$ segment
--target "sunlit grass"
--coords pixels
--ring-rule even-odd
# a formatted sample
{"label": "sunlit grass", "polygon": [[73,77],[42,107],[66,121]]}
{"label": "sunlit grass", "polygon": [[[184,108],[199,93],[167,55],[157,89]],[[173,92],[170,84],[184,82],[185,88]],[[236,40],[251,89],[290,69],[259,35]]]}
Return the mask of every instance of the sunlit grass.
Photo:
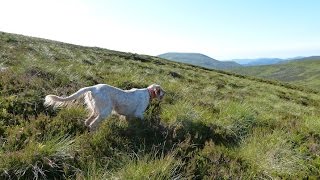
{"label": "sunlit grass", "polygon": [[[291,86],[278,82],[252,78],[220,71],[210,70],[175,63],[153,57],[94,48],[89,48],[7,34],[0,34],[0,46],[4,50],[0,52],[0,65],[8,68],[0,73],[0,179],[29,179],[40,178],[55,179],[220,179],[278,179],[285,178],[294,179],[311,178],[320,176],[319,140],[320,95],[301,87]],[[83,123],[88,114],[80,101],[76,106],[54,110],[43,106],[43,100],[46,94],[68,95],[85,86],[93,85],[99,83],[106,83],[123,89],[142,88],[154,83],[160,84],[167,92],[161,104],[153,103],[145,113],[145,120],[124,121],[115,116],[109,117],[103,122],[96,132],[89,133]]]}
{"label": "sunlit grass", "polygon": [[252,169],[259,173],[263,174],[267,177],[272,177],[275,175],[285,175],[289,177],[304,176],[308,174],[308,168],[304,161],[306,157],[301,154],[295,149],[293,148],[293,144],[291,144],[289,135],[284,133],[280,131],[275,131],[271,133],[262,131],[260,129],[256,129],[255,136],[250,137],[244,141],[241,145],[239,153],[243,158],[246,161],[250,162]]}

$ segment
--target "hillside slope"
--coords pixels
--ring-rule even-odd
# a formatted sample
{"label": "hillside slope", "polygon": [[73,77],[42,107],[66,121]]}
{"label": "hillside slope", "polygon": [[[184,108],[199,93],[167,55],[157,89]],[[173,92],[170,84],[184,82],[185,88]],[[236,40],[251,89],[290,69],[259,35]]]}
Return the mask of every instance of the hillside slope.
{"label": "hillside slope", "polygon": [[260,66],[248,67],[232,69],[231,71],[246,75],[254,76],[263,78],[272,79],[278,80],[295,84],[315,89],[320,90],[320,57],[308,57],[291,61],[287,61],[286,63],[274,65]]}
{"label": "hillside slope", "polygon": [[[114,179],[274,179],[278,178],[291,179],[316,178],[320,176],[319,168],[320,164],[320,95],[303,88],[266,80],[259,79],[167,61],[157,57],[112,51],[104,49],[78,46],[47,40],[5,33],[0,34],[0,179]],[[167,91],[166,96],[160,104],[154,101],[145,114],[145,120],[126,121],[114,116],[104,121],[96,132],[88,133],[83,122],[88,114],[80,102],[76,106],[54,110],[43,106],[43,98],[48,94],[69,95],[82,87],[93,85],[99,83],[106,83],[126,90],[134,87],[141,88],[157,82]]]}
{"label": "hillside slope", "polygon": [[235,62],[229,61],[219,61],[205,55],[198,53],[165,53],[157,56],[159,57],[170,60],[172,61],[185,63],[203,67],[213,69],[227,69],[236,67],[240,67],[242,65],[240,65]]}

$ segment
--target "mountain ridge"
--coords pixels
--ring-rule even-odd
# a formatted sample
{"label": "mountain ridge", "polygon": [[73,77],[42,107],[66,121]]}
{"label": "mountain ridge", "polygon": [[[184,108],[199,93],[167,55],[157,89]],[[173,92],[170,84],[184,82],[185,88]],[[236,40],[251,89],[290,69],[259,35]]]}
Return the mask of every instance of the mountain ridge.
{"label": "mountain ridge", "polygon": [[158,55],[158,57],[159,57],[173,61],[191,64],[212,69],[227,69],[237,67],[241,66],[238,63],[230,61],[220,61],[210,57],[204,54],[198,53],[190,53],[172,52],[168,52],[170,53],[166,53]]}
{"label": "mountain ridge", "polygon": [[285,58],[261,58],[243,59],[233,59],[230,61],[234,61],[242,65],[243,66],[261,66],[265,65],[280,64],[287,63],[293,61],[298,61],[310,59],[319,57],[317,56],[295,56],[297,57]]}
{"label": "mountain ridge", "polygon": [[312,56],[310,57],[306,57],[298,59],[283,61],[278,64],[267,65],[261,66],[251,66],[232,69],[230,71],[241,74],[246,75],[253,76],[261,78],[277,80],[290,83],[299,85],[314,89],[320,89],[320,71],[318,67],[320,67],[320,56]]}
{"label": "mountain ridge", "polygon": [[252,59],[232,59],[232,61],[234,61],[242,65],[243,66],[256,66],[263,65],[276,64],[282,62],[280,61],[284,61],[284,59],[276,58],[256,58]]}

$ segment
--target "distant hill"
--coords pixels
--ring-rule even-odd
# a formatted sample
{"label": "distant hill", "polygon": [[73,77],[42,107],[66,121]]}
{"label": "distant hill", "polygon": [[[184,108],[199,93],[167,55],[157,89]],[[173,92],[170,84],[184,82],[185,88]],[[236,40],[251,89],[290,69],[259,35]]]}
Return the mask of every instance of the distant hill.
{"label": "distant hill", "polygon": [[308,56],[310,57],[305,57],[291,58],[284,60],[279,63],[283,63],[281,64],[286,63],[297,61],[304,61],[308,60],[306,61],[311,60],[319,60],[320,58],[320,56]]}
{"label": "distant hill", "polygon": [[243,66],[251,66],[268,65],[280,63],[286,59],[274,58],[259,58],[257,59],[233,59],[232,61],[236,62],[237,63],[242,65]]}
{"label": "distant hill", "polygon": [[316,58],[317,56],[304,57],[302,56],[299,56],[295,57],[283,59],[279,58],[265,58],[247,59],[233,59],[229,61],[235,62],[243,66],[255,66],[268,65],[284,63],[287,63],[291,61],[298,61],[312,59]]}
{"label": "distant hill", "polygon": [[212,58],[203,54],[197,53],[175,53],[171,52],[173,53],[167,53],[159,55],[157,56],[159,57],[173,61],[178,62],[186,63],[194,65],[212,69],[228,69],[238,67],[242,66],[241,65],[235,62],[231,61],[219,61]]}
{"label": "distant hill", "polygon": [[269,65],[263,66],[257,66],[237,68],[230,70],[233,72],[239,73],[245,75],[260,77],[270,79],[274,79],[286,82],[294,83],[295,84],[304,86],[315,89],[320,89],[320,56],[311,56],[313,57],[308,57],[297,59],[284,61],[280,64]]}

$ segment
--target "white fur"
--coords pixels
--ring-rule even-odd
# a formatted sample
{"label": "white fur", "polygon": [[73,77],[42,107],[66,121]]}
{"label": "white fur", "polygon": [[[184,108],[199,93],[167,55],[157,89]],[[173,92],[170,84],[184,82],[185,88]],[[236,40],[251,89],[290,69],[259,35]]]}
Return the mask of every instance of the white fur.
{"label": "white fur", "polygon": [[164,95],[164,92],[160,86],[155,84],[151,85],[147,88],[140,89],[122,90],[118,88],[105,84],[98,84],[98,85],[82,88],[75,93],[65,98],[54,95],[46,95],[44,104],[47,106],[52,106],[55,108],[60,106],[69,104],[73,100],[80,98],[83,94],[85,103],[91,114],[87,120],[86,118],[85,124],[92,130],[96,129],[99,123],[113,112],[113,113],[127,117],[134,117],[138,118],[143,119],[143,114],[149,104],[150,100],[150,95],[149,91],[154,91],[157,99],[161,100]]}

